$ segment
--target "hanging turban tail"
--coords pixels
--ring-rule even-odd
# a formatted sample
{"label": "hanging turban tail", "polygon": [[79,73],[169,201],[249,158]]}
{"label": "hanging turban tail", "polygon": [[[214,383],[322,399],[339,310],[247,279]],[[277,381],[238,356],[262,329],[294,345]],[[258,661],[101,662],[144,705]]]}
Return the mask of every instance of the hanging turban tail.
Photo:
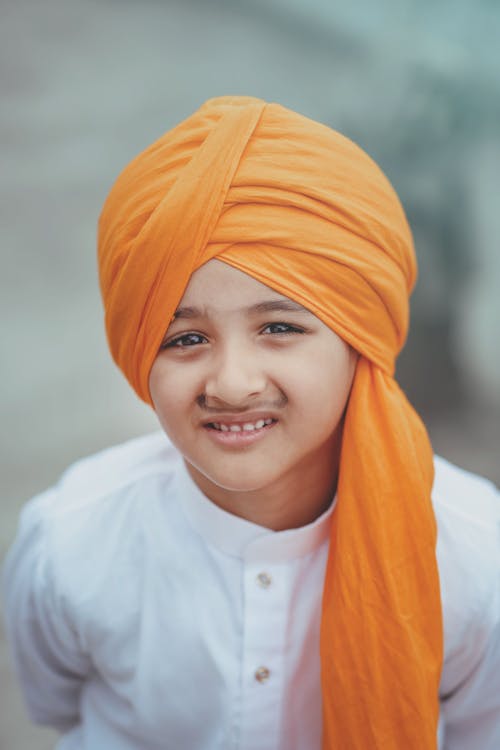
{"label": "hanging turban tail", "polygon": [[345,419],[337,494],[324,590],[321,635],[324,749],[334,750],[431,750],[437,747],[438,689],[442,664],[442,613],[435,551],[436,527],[430,497],[433,478],[432,450],[424,427],[393,378],[395,359],[404,342],[408,325],[408,298],[415,281],[416,266],[411,235],[399,198],[379,168],[361,149],[337,132],[280,106],[249,97],[224,97],[207,101],[197,112],[158,140],[131,162],[118,178],[105,203],[99,222],[99,268],[109,344],[114,358],[140,397],[150,404],[149,373],[165,333],[194,270],[215,256],[282,294],[303,304],[360,353]]}

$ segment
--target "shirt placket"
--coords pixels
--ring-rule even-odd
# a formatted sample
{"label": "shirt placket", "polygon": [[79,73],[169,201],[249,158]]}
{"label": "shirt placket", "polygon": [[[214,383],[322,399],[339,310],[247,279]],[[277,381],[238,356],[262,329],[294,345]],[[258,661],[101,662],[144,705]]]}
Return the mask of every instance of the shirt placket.
{"label": "shirt placket", "polygon": [[247,558],[244,564],[244,621],[242,675],[242,708],[239,750],[278,750],[279,743],[284,687],[284,653],[287,615],[288,611],[287,598],[287,565],[265,565]]}

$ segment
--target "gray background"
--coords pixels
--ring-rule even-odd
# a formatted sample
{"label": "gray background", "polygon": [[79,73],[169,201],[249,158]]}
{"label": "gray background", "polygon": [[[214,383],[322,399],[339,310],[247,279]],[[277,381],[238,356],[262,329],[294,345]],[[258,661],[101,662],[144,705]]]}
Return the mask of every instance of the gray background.
{"label": "gray background", "polygon": [[[153,415],[135,399],[107,356],[95,268],[95,226],[100,207],[113,179],[131,157],[209,97],[229,93],[257,95],[281,103],[334,126],[357,140],[385,169],[401,195],[415,233],[421,276],[412,304],[413,329],[399,368],[400,380],[427,421],[436,449],[448,458],[499,481],[500,349],[498,345],[500,270],[500,213],[499,209],[500,11],[493,1],[368,0],[350,3],[315,0],[198,1],[110,0],[0,1],[0,122],[1,316],[2,330],[0,562],[13,536],[22,503],[52,482],[70,461],[155,426]],[[0,750],[46,749],[53,745],[53,733],[30,727],[8,667],[5,644],[0,630]]]}

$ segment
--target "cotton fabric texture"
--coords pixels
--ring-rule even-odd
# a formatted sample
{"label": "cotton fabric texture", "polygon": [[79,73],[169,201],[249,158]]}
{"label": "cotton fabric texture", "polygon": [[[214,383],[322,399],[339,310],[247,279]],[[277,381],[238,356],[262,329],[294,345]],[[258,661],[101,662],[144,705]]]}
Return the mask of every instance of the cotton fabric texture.
{"label": "cotton fabric texture", "polygon": [[246,97],[225,97],[208,101],[197,112],[146,149],[121,173],[105,204],[99,223],[99,267],[108,338],[113,357],[141,398],[151,403],[147,379],[161,342],[193,271],[215,256],[307,307],[361,354],[345,418],[337,493],[325,579],[321,631],[324,748],[422,750],[436,747],[439,684],[443,654],[442,617],[436,557],[436,525],[430,498],[433,476],[432,452],[426,431],[393,378],[395,359],[405,339],[408,323],[408,297],[415,281],[416,267],[411,235],[400,201],[383,173],[363,151],[339,133],[277,105]]}

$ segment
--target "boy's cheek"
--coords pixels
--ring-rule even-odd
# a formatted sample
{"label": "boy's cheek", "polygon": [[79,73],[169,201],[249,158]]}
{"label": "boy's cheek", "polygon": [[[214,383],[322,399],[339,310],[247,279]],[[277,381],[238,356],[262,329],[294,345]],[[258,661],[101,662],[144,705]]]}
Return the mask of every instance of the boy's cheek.
{"label": "boy's cheek", "polygon": [[156,360],[152,367],[149,379],[149,384],[150,390],[154,403],[159,402],[178,402],[179,394],[183,394],[187,392],[190,387],[190,379],[185,372],[180,372],[175,368],[169,367],[163,360]]}

